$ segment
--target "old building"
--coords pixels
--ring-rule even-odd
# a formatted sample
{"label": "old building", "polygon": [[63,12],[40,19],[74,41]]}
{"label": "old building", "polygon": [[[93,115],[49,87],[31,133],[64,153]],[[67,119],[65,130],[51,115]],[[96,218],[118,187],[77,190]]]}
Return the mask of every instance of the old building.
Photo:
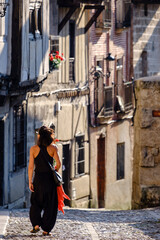
{"label": "old building", "polygon": [[134,97],[133,93],[134,87],[134,80],[140,77],[156,75],[160,73],[159,64],[159,41],[156,41],[159,35],[159,5],[157,1],[126,1],[119,0],[107,1],[104,1],[105,9],[97,19],[96,24],[91,28],[90,33],[89,49],[90,63],[90,85],[90,152],[91,159],[90,164],[91,186],[91,206],[96,207],[100,207],[126,209],[142,205],[139,200],[136,206],[136,192],[141,190],[141,186],[135,185],[135,177],[137,177],[136,184],[139,183],[138,176],[143,177],[136,174],[133,151],[135,146],[134,135],[134,116],[136,109],[133,112],[134,104]]}
{"label": "old building", "polygon": [[[10,22],[9,29],[10,36],[7,38],[9,42],[8,52],[8,57],[11,61],[6,61],[6,64],[11,63],[7,69],[10,81],[7,94],[0,111],[2,118],[1,130],[4,134],[4,138],[2,142],[4,145],[4,159],[2,156],[2,162],[4,165],[3,177],[4,181],[2,185],[1,194],[2,198],[1,205],[7,205],[11,207],[23,205],[29,205],[29,195],[27,173],[27,168],[29,157],[29,149],[36,141],[36,131],[42,125],[50,126],[53,122],[56,128],[56,136],[59,140],[58,146],[62,161],[62,168],[61,170],[65,184],[64,188],[66,192],[71,198],[70,205],[88,207],[89,205],[90,188],[89,173],[89,148],[88,119],[89,91],[87,83],[88,79],[88,52],[87,48],[88,42],[88,30],[102,10],[101,1],[54,1],[44,0],[38,1],[34,0],[16,1],[13,0],[10,4],[8,17]],[[52,61],[48,59],[51,52],[54,58],[63,60],[60,64],[53,66]],[[98,13],[91,19],[88,13],[93,8],[98,8]]]}
{"label": "old building", "polygon": [[159,76],[155,76],[160,74],[159,58],[160,44],[158,40],[160,35],[160,6],[159,1],[153,0],[149,1],[137,0],[133,0],[133,61],[135,80],[135,96],[136,100],[135,111],[134,137],[133,172],[133,184],[132,207],[135,208],[151,207],[160,205],[160,182],[159,167],[160,161],[159,146],[160,142],[159,135],[159,116],[158,112],[160,108],[159,101]]}
{"label": "old building", "polygon": [[91,158],[90,170],[91,176],[91,206],[96,207],[115,208],[124,209],[131,208],[132,184],[132,166],[133,130],[131,118],[133,114],[132,87],[132,80],[131,43],[131,4],[127,1],[104,1],[105,9],[97,20],[95,25],[90,29],[90,69],[95,68],[91,73],[90,80],[90,102],[91,124],[90,128]]}

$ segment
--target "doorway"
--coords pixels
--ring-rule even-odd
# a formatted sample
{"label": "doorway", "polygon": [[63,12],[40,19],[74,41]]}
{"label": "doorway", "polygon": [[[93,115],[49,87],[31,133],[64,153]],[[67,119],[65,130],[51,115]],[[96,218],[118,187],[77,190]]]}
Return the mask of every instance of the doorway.
{"label": "doorway", "polygon": [[[64,145],[63,146],[63,156],[62,160],[63,159],[62,171],[63,183],[64,181],[63,187],[66,194],[70,197],[70,190],[69,192],[70,186],[69,187],[70,181],[70,144],[66,144]],[[65,205],[69,206],[69,201],[67,200],[65,200]]]}
{"label": "doorway", "polygon": [[4,122],[1,118],[0,123],[0,136],[1,134],[0,141],[0,206],[3,206],[3,192],[4,176]]}
{"label": "doorway", "polygon": [[105,206],[105,180],[106,182],[105,173],[105,138],[101,138],[101,136],[97,141],[97,147],[98,151],[97,158],[98,156],[97,163],[97,177],[98,199],[98,207],[100,208],[104,208]]}

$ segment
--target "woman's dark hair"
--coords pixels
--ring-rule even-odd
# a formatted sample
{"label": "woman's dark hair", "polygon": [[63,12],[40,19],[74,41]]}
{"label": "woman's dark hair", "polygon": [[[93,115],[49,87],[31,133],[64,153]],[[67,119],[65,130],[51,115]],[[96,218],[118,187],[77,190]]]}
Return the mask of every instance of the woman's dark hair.
{"label": "woman's dark hair", "polygon": [[39,146],[42,145],[47,147],[48,146],[53,142],[54,138],[52,137],[53,131],[52,129],[45,126],[41,126],[43,127],[40,127],[38,133],[40,136],[37,142],[38,147]]}

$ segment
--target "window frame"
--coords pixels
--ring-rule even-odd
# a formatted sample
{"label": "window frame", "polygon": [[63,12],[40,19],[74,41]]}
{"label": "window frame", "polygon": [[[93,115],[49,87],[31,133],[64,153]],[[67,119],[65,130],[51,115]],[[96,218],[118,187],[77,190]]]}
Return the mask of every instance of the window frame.
{"label": "window frame", "polygon": [[[117,181],[125,179],[125,142],[121,142],[123,143],[117,143],[117,160],[116,158],[117,162],[116,175],[116,179]],[[123,145],[123,158],[121,161],[119,154],[120,150],[121,151],[119,147],[122,147]]]}
{"label": "window frame", "polygon": [[[13,107],[13,152],[14,160],[13,171],[17,171],[18,170],[26,167],[26,128],[26,104],[18,104]],[[19,116],[18,111],[21,111],[21,113]],[[20,152],[21,150],[21,146],[22,148],[22,152]],[[20,158],[18,157],[21,155],[22,155]],[[18,138],[20,139],[18,142]],[[20,119],[17,118],[20,117]],[[21,130],[22,128],[22,132]]]}
{"label": "window frame", "polygon": [[[85,175],[85,144],[84,137],[85,138],[84,134],[82,134],[75,137],[75,174],[74,173],[75,177],[75,178]],[[82,147],[78,147],[77,149],[76,144],[77,141],[76,140],[77,139],[79,138],[83,138],[82,141],[83,139],[83,145]],[[84,159],[83,159],[79,161],[78,158],[79,154],[77,154],[77,151],[82,150],[83,148],[83,157]],[[78,165],[83,163],[83,173],[79,173],[78,169]]]}
{"label": "window frame", "polygon": [[[60,45],[60,37],[59,36],[51,35],[50,36],[50,44],[49,42],[50,49],[50,53],[53,52],[55,53],[57,51],[59,51]],[[56,48],[54,52],[52,49],[51,46],[59,46],[57,48],[55,47]],[[58,44],[52,44],[52,41],[58,41]]]}

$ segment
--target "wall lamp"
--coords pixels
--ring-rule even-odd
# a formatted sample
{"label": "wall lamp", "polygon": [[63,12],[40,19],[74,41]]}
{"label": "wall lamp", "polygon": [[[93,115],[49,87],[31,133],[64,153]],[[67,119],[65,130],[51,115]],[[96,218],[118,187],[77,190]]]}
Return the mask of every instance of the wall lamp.
{"label": "wall lamp", "polygon": [[0,1],[0,16],[1,18],[5,16],[7,8],[8,5],[9,7],[9,3],[8,3],[4,1],[4,2],[1,0]]}
{"label": "wall lamp", "polygon": [[[106,60],[108,62],[115,61],[115,57],[110,54],[112,53],[108,53],[108,56],[105,58],[103,59]],[[108,79],[110,77],[111,73],[108,69],[106,76],[107,76]]]}

